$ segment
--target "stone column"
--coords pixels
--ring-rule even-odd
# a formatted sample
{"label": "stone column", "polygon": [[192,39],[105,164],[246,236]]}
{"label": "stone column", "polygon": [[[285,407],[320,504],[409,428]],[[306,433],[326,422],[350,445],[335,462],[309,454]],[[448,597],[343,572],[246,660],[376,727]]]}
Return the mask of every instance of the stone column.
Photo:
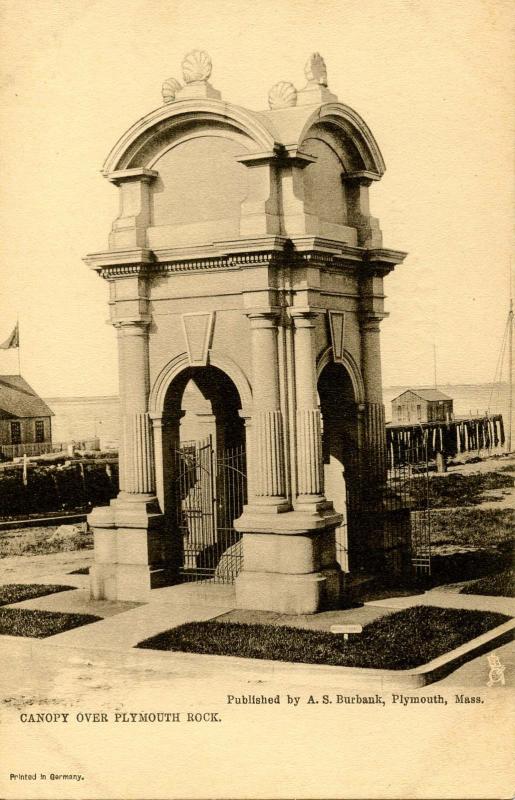
{"label": "stone column", "polygon": [[96,599],[133,600],[147,600],[151,588],[168,582],[169,544],[163,534],[163,517],[160,512],[155,491],[155,479],[153,434],[150,416],[147,409],[149,386],[148,357],[148,317],[114,321],[118,332],[120,393],[122,425],[119,453],[120,469],[120,493],[108,508],[94,509],[88,519],[94,532],[95,562],[90,572],[92,596]]}
{"label": "stone column", "polygon": [[163,448],[163,419],[161,413],[150,414],[153,428],[154,469],[155,474],[156,494],[158,500],[160,511],[164,512],[165,503],[164,498],[164,471]]}
{"label": "stone column", "polygon": [[279,392],[277,330],[277,313],[270,311],[253,311],[248,314],[251,324],[251,334],[254,412],[252,421],[254,448],[254,456],[249,465],[253,494],[252,505],[268,506],[271,511],[282,509],[286,505],[285,490],[283,423]]}
{"label": "stone column", "polygon": [[364,428],[362,483],[362,501],[363,507],[360,526],[360,543],[356,553],[358,562],[355,566],[370,572],[382,571],[387,566],[385,562],[385,525],[383,503],[383,491],[387,476],[385,419],[382,398],[381,358],[380,349],[380,323],[385,314],[375,311],[369,311],[362,314],[361,325],[362,369],[365,391],[365,400],[363,416]]}
{"label": "stone column", "polygon": [[318,403],[315,361],[314,330],[314,319],[316,315],[312,311],[292,309],[290,313],[294,321],[295,328],[294,339],[296,398],[297,488],[296,506],[312,505],[324,501],[324,475],[322,453],[321,426],[321,416]]}
{"label": "stone column", "polygon": [[140,247],[146,247],[146,232],[151,219],[150,183],[159,175],[153,170],[136,168],[116,171],[105,176],[120,189],[119,217],[114,221],[109,239],[110,250],[116,250]]}
{"label": "stone column", "polygon": [[386,478],[386,446],[385,417],[382,393],[381,357],[380,346],[380,323],[385,314],[368,312],[362,316],[361,325],[362,368],[365,390],[365,404],[364,415],[366,468],[369,474],[369,484],[383,484]]}
{"label": "stone column", "polygon": [[120,486],[121,492],[132,500],[145,502],[155,496],[155,482],[152,425],[147,409],[149,386],[148,359],[148,320],[131,320],[114,323],[118,333],[122,427],[121,451],[123,456],[123,482]]}

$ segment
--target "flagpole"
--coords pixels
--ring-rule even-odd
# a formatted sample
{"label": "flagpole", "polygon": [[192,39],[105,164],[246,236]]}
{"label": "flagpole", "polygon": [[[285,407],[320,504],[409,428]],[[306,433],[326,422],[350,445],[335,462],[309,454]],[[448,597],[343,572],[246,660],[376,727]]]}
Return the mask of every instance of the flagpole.
{"label": "flagpole", "polygon": [[21,349],[20,345],[19,324],[19,315],[17,315],[17,321],[18,343],[18,348],[17,346],[18,354],[18,365],[19,375],[21,378],[21,355],[20,351]]}

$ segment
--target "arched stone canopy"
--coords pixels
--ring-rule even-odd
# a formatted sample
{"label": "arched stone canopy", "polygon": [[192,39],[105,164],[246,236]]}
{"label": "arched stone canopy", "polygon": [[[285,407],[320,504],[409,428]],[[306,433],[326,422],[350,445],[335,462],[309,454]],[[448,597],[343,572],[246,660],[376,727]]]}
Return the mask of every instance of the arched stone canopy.
{"label": "arched stone canopy", "polygon": [[139,167],[144,168],[172,141],[187,134],[188,130],[197,130],[201,125],[206,130],[218,131],[218,135],[223,133],[229,137],[238,136],[246,145],[249,152],[273,152],[277,144],[267,127],[251,112],[234,105],[213,100],[196,100],[191,99],[158,108],[140,120],[123,135],[111,151],[104,164],[102,172],[107,176],[116,171]]}
{"label": "arched stone canopy", "polygon": [[[329,453],[335,471],[348,466],[343,449],[352,429],[351,441],[369,455],[363,463],[375,464],[374,482],[381,483],[384,416],[381,385],[379,323],[385,315],[383,279],[406,254],[383,247],[378,221],[369,213],[368,190],[371,182],[381,178],[385,167],[377,144],[365,121],[328,91],[325,64],[318,53],[308,59],[304,90],[280,80],[269,94],[270,110],[256,112],[221,100],[220,93],[208,83],[212,65],[206,53],[191,51],[183,62],[185,87],[173,78],[166,82],[165,104],[137,121],[117,142],[105,161],[102,174],[120,190],[120,211],[112,226],[107,250],[86,256],[86,263],[109,281],[111,319],[118,332],[122,431],[120,446],[120,495],[109,509],[96,509],[90,519],[95,532],[95,566],[91,572],[94,596],[118,599],[148,599],[148,592],[170,573],[167,529],[162,514],[171,472],[170,452],[180,442],[181,397],[187,381],[193,379],[209,401],[209,379],[222,398],[210,406],[226,428],[230,416],[246,447],[249,500],[233,527],[243,536],[244,568],[237,581],[238,606],[308,614],[338,598],[340,568],[334,560],[334,533],[341,521],[342,496],[333,504],[332,491],[340,492],[341,481],[334,481],[327,494],[317,375],[324,391],[333,373],[348,403],[344,438],[332,391],[325,391],[326,420],[332,424]],[[219,378],[218,369],[233,383],[242,407]],[[199,401],[197,416],[210,416]]]}

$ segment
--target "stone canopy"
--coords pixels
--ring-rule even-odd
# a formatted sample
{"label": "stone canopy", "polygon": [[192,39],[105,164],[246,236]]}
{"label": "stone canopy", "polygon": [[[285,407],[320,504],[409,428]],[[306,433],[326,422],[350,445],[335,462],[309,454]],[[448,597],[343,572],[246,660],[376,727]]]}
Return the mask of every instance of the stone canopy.
{"label": "stone canopy", "polygon": [[368,190],[386,169],[376,141],[363,119],[328,90],[325,61],[315,52],[305,65],[306,86],[300,90],[281,80],[268,93],[269,110],[256,112],[224,101],[209,81],[212,61],[204,51],[192,51],[182,60],[184,85],[172,77],[163,83],[163,105],[136,122],[112,148],[102,174],[120,190],[120,212],[112,226],[107,250],[89,255],[84,261],[110,283],[111,320],[119,332],[122,439],[120,459],[120,495],[109,509],[96,509],[90,519],[96,535],[92,590],[94,596],[136,600],[174,573],[178,550],[174,540],[171,454],[181,449],[185,397],[196,398],[196,419],[212,420],[217,448],[238,444],[246,453],[248,500],[233,528],[243,536],[243,569],[236,580],[237,601],[244,607],[311,612],[336,598],[347,559],[336,560],[334,542],[345,516],[343,471],[352,469],[345,453],[359,451],[376,483],[384,473],[384,411],[382,403],[379,324],[384,315],[383,279],[406,254],[383,247],[379,223],[369,212]]}

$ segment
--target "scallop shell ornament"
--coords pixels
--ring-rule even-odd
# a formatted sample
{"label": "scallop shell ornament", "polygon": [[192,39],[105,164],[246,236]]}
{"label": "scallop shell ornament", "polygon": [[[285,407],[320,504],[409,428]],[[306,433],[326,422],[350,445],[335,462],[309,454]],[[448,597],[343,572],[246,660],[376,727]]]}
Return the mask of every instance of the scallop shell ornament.
{"label": "scallop shell ornament", "polygon": [[179,81],[174,78],[170,78],[163,82],[162,89],[162,95],[164,103],[169,103],[174,101],[176,94],[182,87]]}
{"label": "scallop shell ornament", "polygon": [[318,52],[311,54],[311,55],[306,63],[304,70],[305,76],[309,83],[325,86],[327,86],[327,69],[323,57]]}
{"label": "scallop shell ornament", "polygon": [[207,81],[211,75],[212,67],[211,59],[207,52],[198,50],[193,50],[186,55],[182,62],[183,77],[186,84],[194,82]]}
{"label": "scallop shell ornament", "polygon": [[271,88],[268,95],[268,102],[271,110],[282,108],[295,106],[297,102],[297,91],[294,85],[290,82],[280,81]]}

